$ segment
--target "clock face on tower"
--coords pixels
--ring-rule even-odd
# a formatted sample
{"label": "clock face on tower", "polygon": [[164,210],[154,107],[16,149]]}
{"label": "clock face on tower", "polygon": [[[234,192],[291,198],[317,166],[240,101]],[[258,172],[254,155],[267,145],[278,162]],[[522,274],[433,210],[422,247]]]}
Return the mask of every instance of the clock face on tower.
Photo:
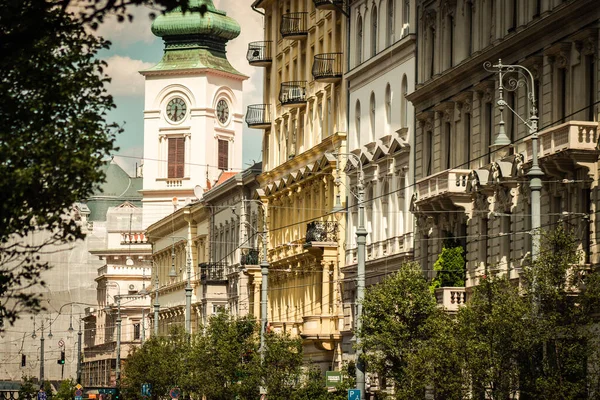
{"label": "clock face on tower", "polygon": [[173,122],[179,122],[185,117],[187,109],[187,105],[183,99],[179,97],[175,97],[169,101],[166,108],[166,113],[168,118]]}
{"label": "clock face on tower", "polygon": [[226,124],[229,118],[229,109],[227,101],[223,99],[222,99],[217,102],[216,112],[218,120],[221,124]]}

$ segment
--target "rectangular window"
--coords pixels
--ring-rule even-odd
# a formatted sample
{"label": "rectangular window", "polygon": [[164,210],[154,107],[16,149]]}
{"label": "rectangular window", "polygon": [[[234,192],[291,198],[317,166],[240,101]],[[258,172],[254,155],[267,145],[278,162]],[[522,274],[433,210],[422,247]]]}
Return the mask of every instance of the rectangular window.
{"label": "rectangular window", "polygon": [[431,175],[433,167],[433,132],[431,131],[427,131],[425,140],[426,140],[425,146],[426,156],[425,160],[426,160],[425,168],[426,176],[427,176]]}
{"label": "rectangular window", "polygon": [[471,1],[465,4],[466,9],[466,13],[465,20],[468,25],[466,30],[467,34],[467,45],[468,53],[470,56],[473,52],[473,30],[474,26],[472,5]]}
{"label": "rectangular window", "polygon": [[228,168],[228,158],[229,154],[228,143],[230,143],[226,140],[218,140],[218,168],[221,170],[227,170]]}
{"label": "rectangular window", "polygon": [[168,178],[184,178],[185,152],[185,138],[168,138]]}
{"label": "rectangular window", "polygon": [[566,68],[558,68],[558,78],[557,113],[558,113],[557,118],[561,123],[565,122],[566,114],[567,79],[567,72]]}
{"label": "rectangular window", "polygon": [[587,109],[588,111],[586,116],[588,121],[594,121],[595,119],[594,113],[595,93],[595,55],[588,55],[585,57],[586,69],[586,75],[587,105]]}
{"label": "rectangular window", "polygon": [[444,130],[445,139],[444,137],[446,150],[445,159],[445,169],[449,169],[451,168],[452,160],[451,158],[452,150],[451,125],[448,121],[445,124],[445,132]]}
{"label": "rectangular window", "polygon": [[471,151],[471,141],[470,143],[471,137],[471,115],[470,113],[466,113],[465,118],[465,141],[467,146],[466,159],[467,164],[464,168],[470,169]]}
{"label": "rectangular window", "polygon": [[485,103],[485,127],[486,127],[484,144],[485,142],[485,147],[482,152],[487,156],[485,158],[489,164],[490,160],[490,154],[491,156],[490,147],[494,141],[492,140],[493,134],[493,118],[492,103]]}
{"label": "rectangular window", "polygon": [[135,323],[134,325],[133,323],[134,333],[134,340],[139,340],[141,336],[141,327],[140,323]]}

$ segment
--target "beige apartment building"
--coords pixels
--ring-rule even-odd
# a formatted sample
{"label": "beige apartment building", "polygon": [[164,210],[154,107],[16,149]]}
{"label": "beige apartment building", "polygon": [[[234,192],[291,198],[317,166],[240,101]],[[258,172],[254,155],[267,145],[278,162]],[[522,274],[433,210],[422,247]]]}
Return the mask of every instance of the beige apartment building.
{"label": "beige apartment building", "polygon": [[264,15],[265,41],[248,44],[248,59],[251,64],[264,68],[264,104],[249,106],[246,118],[248,126],[264,130],[263,151],[263,174],[259,177],[260,189],[257,195],[264,204],[268,227],[268,259],[269,263],[268,320],[272,329],[301,336],[304,340],[306,357],[325,370],[339,368],[341,361],[341,331],[343,327],[343,310],[341,298],[344,224],[331,215],[337,193],[345,197],[344,186],[336,184],[338,157],[333,153],[344,153],[346,136],[346,84],[343,78],[345,67],[347,12],[343,1],[314,0],[256,0],[252,8]]}
{"label": "beige apartment building", "polygon": [[[466,0],[442,1],[421,0],[417,2],[418,34],[417,86],[408,97],[416,109],[417,129],[415,148],[416,185],[412,205],[417,221],[415,256],[430,277],[444,238],[455,237],[466,250],[466,288],[477,284],[486,271],[504,271],[517,280],[521,267],[531,253],[531,210],[528,172],[532,164],[532,138],[524,121],[530,121],[533,109],[528,94],[536,96],[539,119],[539,163],[543,172],[541,195],[541,228],[546,231],[560,224],[573,229],[578,236],[585,263],[596,264],[598,260],[596,209],[599,201],[598,184],[598,55],[600,7],[596,0],[524,0],[520,1]],[[503,119],[510,146],[494,146],[501,122],[498,75],[484,69],[484,62],[498,63],[499,58],[505,64],[517,64],[528,68],[533,76],[533,85],[517,86],[515,91],[507,90],[511,83],[505,79]],[[438,293],[451,309],[465,300],[464,288],[441,288]]]}

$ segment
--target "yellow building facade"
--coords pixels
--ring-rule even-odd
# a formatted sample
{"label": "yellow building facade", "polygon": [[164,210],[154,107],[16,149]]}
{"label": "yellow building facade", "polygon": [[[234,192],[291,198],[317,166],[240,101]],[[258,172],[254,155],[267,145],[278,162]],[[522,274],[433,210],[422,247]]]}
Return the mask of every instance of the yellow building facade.
{"label": "yellow building facade", "polygon": [[264,104],[249,105],[246,120],[250,127],[264,129],[263,152],[263,172],[259,179],[258,196],[263,203],[267,220],[269,273],[268,318],[271,329],[304,338],[305,357],[325,370],[338,368],[341,362],[341,331],[343,327],[343,313],[341,291],[343,277],[340,272],[344,258],[343,243],[344,225],[331,214],[338,194],[345,199],[344,188],[336,178],[341,176],[339,164],[346,163],[343,154],[346,150],[346,86],[343,76],[346,63],[345,55],[346,17],[342,2],[303,0],[284,1],[256,0],[253,9],[265,14],[265,41],[249,43],[248,59],[251,64],[264,68]]}

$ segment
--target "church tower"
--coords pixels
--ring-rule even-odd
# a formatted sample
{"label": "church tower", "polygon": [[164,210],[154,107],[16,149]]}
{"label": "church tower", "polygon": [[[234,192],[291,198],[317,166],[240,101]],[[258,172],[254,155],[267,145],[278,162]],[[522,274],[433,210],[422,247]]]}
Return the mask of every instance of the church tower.
{"label": "church tower", "polygon": [[194,189],[197,185],[205,189],[215,182],[222,171],[240,171],[242,167],[242,130],[243,118],[242,99],[243,81],[249,78],[232,67],[226,56],[226,43],[240,34],[240,26],[236,21],[214,7],[212,0],[190,0],[190,9],[184,13],[178,8],[156,18],[152,25],[152,32],[163,39],[165,45],[163,58],[156,66],[140,72],[145,78],[143,195],[144,227],[173,212],[175,206],[180,206],[195,199]]}

